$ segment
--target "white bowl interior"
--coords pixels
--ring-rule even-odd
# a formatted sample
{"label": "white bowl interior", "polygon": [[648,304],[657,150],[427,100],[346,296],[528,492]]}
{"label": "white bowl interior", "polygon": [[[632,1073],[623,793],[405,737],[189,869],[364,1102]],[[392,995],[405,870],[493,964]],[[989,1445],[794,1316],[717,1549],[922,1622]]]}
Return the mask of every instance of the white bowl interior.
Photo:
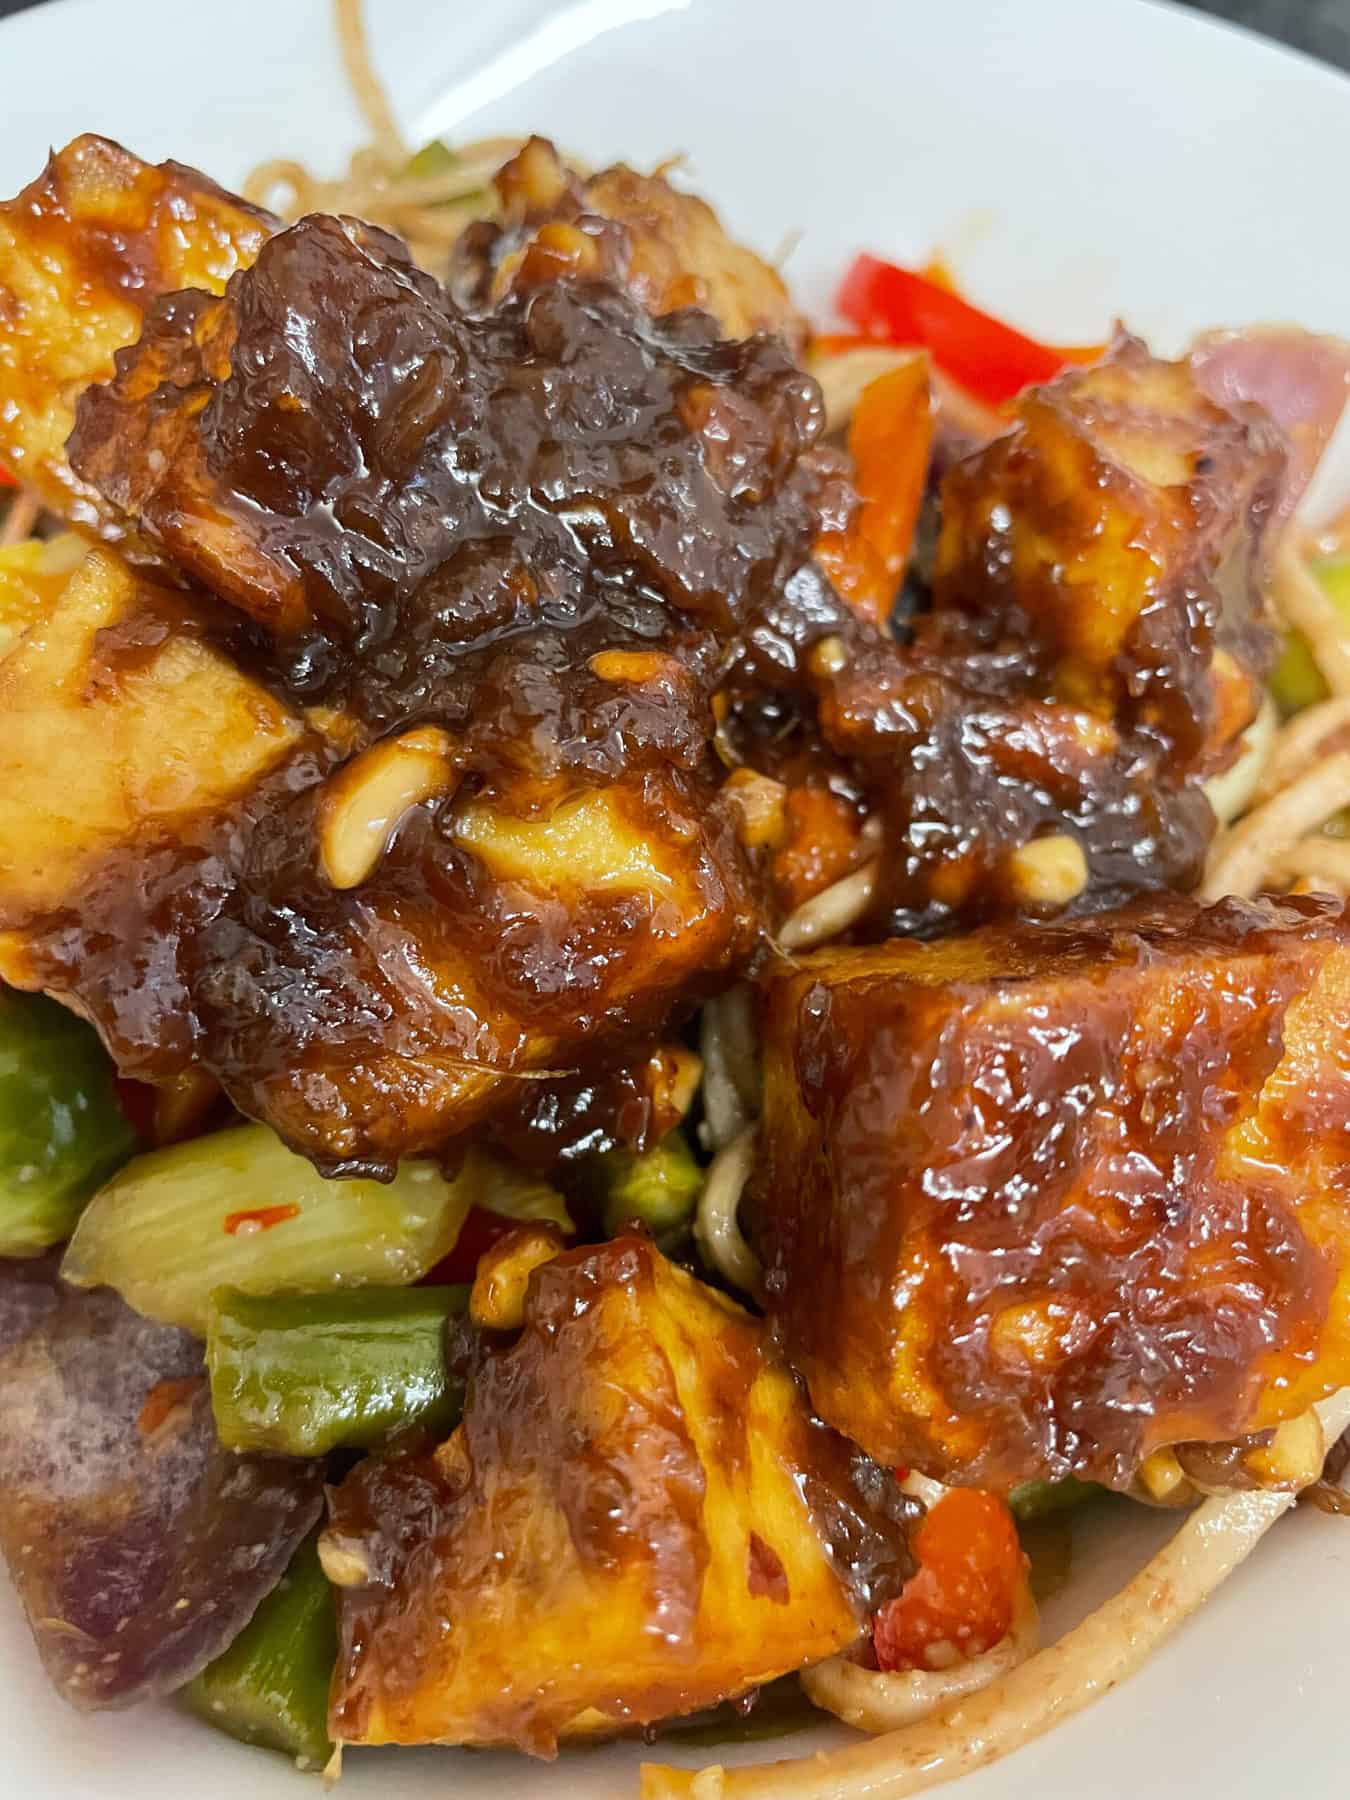
{"label": "white bowl interior", "polygon": [[[652,163],[677,150],[732,227],[768,251],[800,233],[787,274],[820,315],[848,258],[863,246],[909,260],[946,252],[978,299],[1051,339],[1098,339],[1117,315],[1168,350],[1205,326],[1282,318],[1350,335],[1350,242],[1342,227],[1345,169],[1350,166],[1350,84],[1302,59],[1147,0],[831,0],[510,0],[450,6],[443,0],[369,0],[379,57],[412,138],[538,128],[593,159]],[[1131,1795],[1145,1781],[1153,1800],[1222,1792],[1229,1800],[1329,1794],[1343,1786],[1344,1609],[1350,1598],[1350,1524],[1305,1514],[1287,1523],[1198,1620],[1124,1689],[1009,1763],[968,1778],[961,1800]],[[7,85],[0,139],[0,190],[11,191],[35,174],[48,146],[91,128],[121,138],[143,155],[194,161],[227,184],[264,156],[295,155],[335,171],[359,134],[320,0],[232,0],[227,14],[170,0],[62,0],[0,26]],[[40,1800],[295,1799],[300,1779],[277,1758],[236,1747],[165,1707],[89,1718],[71,1714],[44,1682],[10,1592],[0,1584],[0,1727],[11,1792]],[[343,1790],[466,1800],[601,1800],[635,1793],[635,1748],[616,1746],[543,1765],[439,1750],[349,1755]],[[1051,1635],[1139,1566],[1169,1521],[1116,1511],[1076,1529],[1073,1579],[1045,1614]],[[716,1753],[727,1762],[799,1753],[848,1736],[840,1729]],[[697,1766],[710,1752],[659,1750],[660,1757]]]}

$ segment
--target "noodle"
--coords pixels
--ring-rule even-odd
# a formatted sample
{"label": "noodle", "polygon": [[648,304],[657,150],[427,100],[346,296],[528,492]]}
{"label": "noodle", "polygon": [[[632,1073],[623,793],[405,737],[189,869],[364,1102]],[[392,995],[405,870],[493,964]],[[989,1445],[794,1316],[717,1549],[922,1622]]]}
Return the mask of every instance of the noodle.
{"label": "noodle", "polygon": [[1303,633],[1319,669],[1333,694],[1350,694],[1350,638],[1336,610],[1309,567],[1306,557],[1295,540],[1283,543],[1275,555],[1272,571],[1272,594],[1287,623]]}
{"label": "noodle", "polygon": [[[1268,1530],[1296,1501],[1294,1491],[1256,1489],[1210,1498],[1190,1514],[1174,1537],[1129,1584],[1062,1639],[970,1699],[947,1702],[932,1718],[828,1755],[727,1770],[715,1765],[696,1774],[650,1763],[642,1767],[641,1800],[900,1800],[996,1761],[1039,1736],[1131,1676],[1250,1554]],[[1333,1443],[1350,1424],[1350,1388],[1316,1407],[1327,1443]]]}
{"label": "noodle", "polygon": [[272,159],[256,167],[244,183],[244,196],[290,223],[307,214],[321,212],[353,216],[390,229],[405,239],[417,260],[432,271],[443,272],[452,246],[472,220],[498,217],[498,203],[492,180],[504,162],[519,150],[524,140],[518,136],[489,136],[440,155],[411,157],[372,59],[360,0],[334,0],[335,25],[346,74],[370,133],[371,143],[353,153],[345,176],[326,182],[295,159]]}
{"label": "noodle", "polygon": [[1275,859],[1275,868],[1287,880],[1307,883],[1310,891],[1350,894],[1350,841],[1330,838],[1322,834],[1312,834],[1303,838]]}
{"label": "noodle", "polygon": [[703,1094],[705,1147],[717,1152],[727,1147],[758,1115],[760,1103],[758,1052],[749,987],[742,985],[709,1001],[704,1007],[700,1025],[700,1049],[704,1065]]}
{"label": "noodle", "polygon": [[1300,775],[1314,756],[1328,751],[1343,733],[1350,739],[1350,695],[1340,695],[1314,704],[1297,713],[1279,730],[1254,797],[1259,803],[1269,798]]}
{"label": "noodle", "polygon": [[742,1192],[753,1168],[758,1126],[751,1125],[713,1160],[700,1198],[694,1228],[695,1238],[706,1260],[735,1288],[753,1295],[759,1291],[761,1278],[760,1264],[741,1233],[737,1215]]}
{"label": "noodle", "polygon": [[[1209,901],[1232,895],[1248,898],[1265,889],[1286,890],[1295,881],[1303,891],[1350,892],[1350,859],[1343,844],[1316,830],[1350,801],[1350,632],[1310,567],[1308,545],[1291,538],[1277,550],[1272,569],[1272,598],[1289,625],[1301,633],[1331,693],[1330,697],[1301,709],[1271,736],[1260,717],[1247,734],[1247,748],[1237,764],[1205,787],[1222,825],[1237,820],[1215,838],[1199,897]],[[1259,761],[1253,748],[1263,736],[1268,747]],[[1243,806],[1256,803],[1243,817]]]}
{"label": "noodle", "polygon": [[1263,780],[1269,778],[1278,731],[1276,709],[1268,697],[1263,703],[1253,723],[1242,736],[1239,754],[1233,765],[1205,783],[1205,793],[1220,825],[1227,825],[1244,813]]}
{"label": "noodle", "polygon": [[1201,899],[1216,900],[1228,895],[1251,897],[1265,884],[1273,864],[1308,832],[1350,803],[1350,750],[1335,752],[1247,815],[1216,842],[1200,893]]}
{"label": "noodle", "polygon": [[396,232],[405,239],[417,260],[430,269],[443,270],[450,249],[471,221],[497,217],[497,201],[491,178],[524,141],[517,137],[491,137],[458,147],[444,169],[431,174],[412,173],[406,161],[390,164],[373,148],[356,152],[345,176],[333,181],[322,181],[298,162],[278,158],[257,166],[243,185],[246,197],[290,222],[309,213],[322,212],[356,216]]}
{"label": "noodle", "polygon": [[1006,1675],[1034,1654],[1038,1646],[1040,1620],[1028,1587],[1019,1596],[1007,1636],[984,1653],[942,1670],[915,1670],[891,1673],[866,1668],[842,1655],[801,1673],[800,1682],[812,1702],[857,1729],[875,1735],[895,1730],[930,1716],[943,1706],[972,1695]]}
{"label": "noodle", "polygon": [[364,21],[362,0],[335,0],[335,21],[340,50],[349,84],[370,128],[375,146],[388,164],[395,165],[407,160],[408,149],[395,120],[386,91],[374,68]]}

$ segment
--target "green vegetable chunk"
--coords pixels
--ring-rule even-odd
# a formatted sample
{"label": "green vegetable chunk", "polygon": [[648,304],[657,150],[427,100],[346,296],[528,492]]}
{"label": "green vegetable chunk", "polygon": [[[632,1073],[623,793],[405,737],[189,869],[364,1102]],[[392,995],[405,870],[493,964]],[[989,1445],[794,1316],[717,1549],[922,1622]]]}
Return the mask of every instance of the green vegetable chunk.
{"label": "green vegetable chunk", "polygon": [[1282,716],[1288,717],[1327,697],[1328,689],[1303,633],[1292,629],[1287,633],[1281,653],[1270,680],[1271,695]]}
{"label": "green vegetable chunk", "polygon": [[1056,1482],[1033,1481],[1014,1488],[1009,1496],[1009,1505],[1016,1519],[1022,1523],[1028,1523],[1078,1506],[1099,1496],[1103,1491],[1099,1485],[1069,1477]]}
{"label": "green vegetable chunk", "polygon": [[248,1625],[227,1649],[184,1689],[181,1697],[191,1712],[238,1740],[279,1751],[308,1768],[321,1769],[333,1754],[327,1723],[329,1688],[338,1650],[333,1592],[319,1564],[316,1533],[300,1545],[280,1585],[264,1600]]}
{"label": "green vegetable chunk", "polygon": [[94,1031],[69,1011],[46,998],[0,988],[0,1256],[33,1256],[69,1236],[87,1200],[98,1184],[133,1153],[137,1138],[115,1097],[112,1066]]}
{"label": "green vegetable chunk", "polygon": [[138,1312],[205,1337],[211,1294],[223,1286],[254,1294],[364,1286],[397,1287],[412,1284],[452,1248],[474,1195],[467,1180],[448,1181],[431,1162],[405,1161],[392,1182],[326,1179],[263,1125],[242,1125],[135,1158],[94,1196],[83,1215],[63,1261],[62,1274],[77,1286],[112,1285]]}
{"label": "green vegetable chunk", "polygon": [[601,1194],[603,1227],[607,1235],[614,1236],[634,1220],[644,1225],[658,1238],[684,1227],[694,1211],[706,1177],[682,1134],[676,1129],[643,1154],[617,1148],[596,1159],[595,1174]]}
{"label": "green vegetable chunk", "polygon": [[[1290,630],[1286,636],[1283,651],[1271,678],[1271,693],[1280,712],[1287,717],[1328,697],[1329,690],[1305,637],[1299,630]],[[1314,565],[1314,571],[1343,624],[1350,627],[1350,560],[1327,560]]]}
{"label": "green vegetable chunk", "polygon": [[431,139],[409,158],[404,171],[407,176],[418,179],[427,179],[449,174],[458,164],[458,157],[441,139]]}
{"label": "green vegetable chunk", "polygon": [[257,1297],[226,1289],[213,1296],[206,1343],[212,1402],[220,1441],[227,1449],[316,1457],[338,1448],[376,1449],[400,1428],[417,1422],[444,1437],[459,1420],[463,1387],[445,1369],[444,1338],[447,1320],[466,1311],[469,1289],[462,1286]]}

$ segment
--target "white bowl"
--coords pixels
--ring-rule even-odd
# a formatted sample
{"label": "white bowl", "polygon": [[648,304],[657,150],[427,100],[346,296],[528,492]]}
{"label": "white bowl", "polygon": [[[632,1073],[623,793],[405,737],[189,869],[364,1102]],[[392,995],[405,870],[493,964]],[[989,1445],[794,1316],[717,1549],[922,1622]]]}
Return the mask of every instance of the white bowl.
{"label": "white bowl", "polygon": [[[649,164],[677,150],[733,229],[770,251],[800,232],[788,271],[804,300],[822,312],[846,260],[860,247],[910,260],[945,251],[978,299],[1053,340],[1098,339],[1116,315],[1169,350],[1203,326],[1282,318],[1350,335],[1350,234],[1344,222],[1345,171],[1350,167],[1350,84],[1316,64],[1180,11],[1130,0],[779,0],[369,0],[379,57],[411,137],[535,128],[593,159]],[[1303,1514],[1282,1525],[1209,1608],[1134,1680],[1051,1737],[959,1786],[960,1800],[1090,1800],[1148,1792],[1151,1800],[1308,1800],[1345,1791],[1345,1618],[1350,1605],[1350,1522]],[[62,0],[0,26],[0,190],[10,192],[37,173],[47,148],[87,129],[115,135],[145,156],[195,162],[228,185],[264,156],[293,154],[336,172],[358,133],[321,0],[238,0],[208,8],[167,0]],[[237,1746],[165,1707],[88,1718],[72,1714],[46,1685],[10,1592],[0,1583],[0,1792],[36,1800],[297,1800],[303,1779],[270,1754]],[[619,1745],[552,1765],[439,1750],[350,1754],[343,1792],[481,1800],[602,1800],[635,1793],[638,1749]],[[1074,1580],[1048,1613],[1050,1628],[1120,1582],[1167,1523],[1113,1512],[1111,1528],[1080,1531]],[[836,1730],[715,1753],[726,1762],[803,1752],[844,1734]],[[710,1753],[669,1749],[661,1757],[697,1766]]]}

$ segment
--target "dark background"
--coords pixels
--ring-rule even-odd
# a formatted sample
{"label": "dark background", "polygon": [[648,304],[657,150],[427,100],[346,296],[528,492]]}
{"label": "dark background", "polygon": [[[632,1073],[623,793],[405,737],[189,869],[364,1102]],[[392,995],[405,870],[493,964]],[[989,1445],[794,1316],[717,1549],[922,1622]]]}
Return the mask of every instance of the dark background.
{"label": "dark background", "polygon": [[[1350,70],[1350,0],[1187,0],[1194,10],[1233,20]],[[0,17],[23,10],[35,0],[0,0]],[[1091,0],[1084,0],[1085,11],[1090,8]]]}
{"label": "dark background", "polygon": [[1350,70],[1350,0],[1191,0],[1193,9],[1244,24]]}

